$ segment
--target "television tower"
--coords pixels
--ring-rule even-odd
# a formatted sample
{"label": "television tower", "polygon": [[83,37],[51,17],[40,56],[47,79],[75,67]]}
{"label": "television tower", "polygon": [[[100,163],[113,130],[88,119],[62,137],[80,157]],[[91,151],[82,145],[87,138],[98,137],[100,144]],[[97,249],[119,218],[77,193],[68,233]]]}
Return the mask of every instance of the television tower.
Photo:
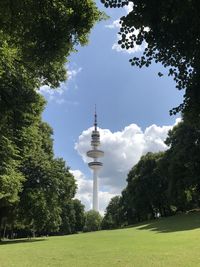
{"label": "television tower", "polygon": [[98,161],[98,157],[99,158],[104,156],[104,152],[98,149],[98,147],[100,144],[100,134],[98,130],[97,129],[97,120],[96,107],[95,105],[94,124],[94,129],[92,132],[91,139],[91,143],[92,149],[87,152],[87,156],[93,159],[93,161],[88,163],[89,168],[91,168],[93,172],[93,210],[97,211],[99,210],[98,199],[98,171],[102,168],[103,164],[102,162]]}

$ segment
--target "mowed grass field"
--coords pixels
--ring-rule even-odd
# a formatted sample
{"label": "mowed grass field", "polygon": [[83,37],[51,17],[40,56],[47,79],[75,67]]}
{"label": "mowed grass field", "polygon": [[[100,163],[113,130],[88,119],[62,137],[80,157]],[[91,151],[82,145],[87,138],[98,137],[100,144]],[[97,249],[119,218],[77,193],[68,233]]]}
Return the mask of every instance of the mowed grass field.
{"label": "mowed grass field", "polygon": [[160,266],[167,267],[195,267],[200,266],[200,213],[195,212],[187,215],[179,215],[171,217],[165,219],[161,219],[144,224],[137,225],[133,227],[120,230],[103,231],[66,236],[42,238],[35,239],[30,241],[26,240],[20,240],[4,242],[0,243],[0,267],[8,267],[13,266],[26,267],[30,266],[33,267],[60,266],[75,267],[90,266],[94,267],[98,266],[133,267],[135,266],[140,267]]}

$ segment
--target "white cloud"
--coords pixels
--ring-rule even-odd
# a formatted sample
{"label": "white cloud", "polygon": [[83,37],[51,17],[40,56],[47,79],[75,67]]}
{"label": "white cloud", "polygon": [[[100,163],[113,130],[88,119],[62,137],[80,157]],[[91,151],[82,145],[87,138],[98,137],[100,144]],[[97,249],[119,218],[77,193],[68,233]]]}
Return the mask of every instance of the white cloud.
{"label": "white cloud", "polygon": [[[118,20],[114,20],[111,24],[105,25],[106,28],[114,29],[115,28],[120,28],[120,19],[116,19]],[[133,2],[129,2],[129,4],[124,6],[124,9],[126,13],[126,15],[130,13],[133,9]]]}
{"label": "white cloud", "polygon": [[62,105],[60,104],[66,103],[66,100],[63,98],[59,98],[61,99],[57,99],[55,100],[57,104]]}
{"label": "white cloud", "polygon": [[127,14],[131,12],[133,9],[133,2],[129,2],[129,4],[124,7],[125,10]]}
{"label": "white cloud", "polygon": [[[137,45],[134,41],[134,47],[132,48],[127,49],[120,47],[122,46],[118,44],[118,42],[121,38],[121,35],[119,34],[117,34],[117,40],[115,42],[112,46],[112,50],[114,50],[118,52],[122,52],[130,54],[132,54],[143,51],[147,46],[147,44],[148,43],[144,42],[140,45]],[[113,29],[120,29],[120,21],[119,19],[112,22],[112,23],[105,26],[106,28]],[[127,38],[130,38],[132,34],[135,34],[137,36],[139,32],[136,28],[134,31],[135,32],[126,35]],[[146,26],[145,31],[149,31],[149,27],[148,29]]]}
{"label": "white cloud", "polygon": [[[70,66],[66,66],[67,70],[67,80],[59,85],[61,86],[59,88],[53,89],[46,85],[42,86],[39,90],[38,92],[42,94],[48,101],[54,101],[58,104],[62,104],[66,102],[67,102],[63,97],[64,92],[67,91],[69,82],[71,81],[75,81],[76,77],[82,70],[82,68],[81,67],[75,68],[71,68]],[[76,87],[77,87],[76,83],[75,86]]]}
{"label": "white cloud", "polygon": [[[164,142],[170,129],[181,120],[177,119],[174,125],[170,126],[158,126],[154,124],[148,127],[143,131],[137,124],[131,124],[120,131],[116,132],[112,132],[107,129],[99,129],[101,138],[101,149],[105,152],[105,156],[101,159],[104,164],[99,176],[100,191],[99,196],[99,200],[101,211],[105,209],[111,197],[120,194],[123,189],[125,188],[127,175],[131,168],[139,161],[140,157],[148,152],[155,152],[167,150],[167,147]],[[77,197],[82,200],[88,209],[91,209],[92,189],[92,180],[87,179],[80,171],[74,171],[74,175],[77,179],[79,188],[78,190]],[[91,132],[94,128],[89,128],[80,134],[78,141],[75,145],[75,148],[86,164],[90,159],[86,157],[86,153],[90,148]]]}
{"label": "white cloud", "polygon": [[67,72],[68,81],[75,78],[79,72],[80,73],[82,70],[82,68],[80,67],[75,69],[71,69],[69,68]]}
{"label": "white cloud", "polygon": [[[137,45],[135,42],[133,43],[134,47],[132,48],[128,48],[128,49],[120,47],[122,46],[118,44],[118,42],[121,38],[120,34],[117,34],[117,39],[115,43],[113,44],[112,49],[113,50],[114,50],[118,52],[122,52],[130,54],[135,54],[133,53],[141,52],[147,47],[147,43],[145,42],[144,41],[141,45]],[[139,32],[139,30],[135,29],[133,33],[129,34],[126,35],[126,38],[130,38],[132,34],[135,34],[137,36]],[[145,30],[146,31],[150,30],[146,27]]]}
{"label": "white cloud", "polygon": [[62,88],[53,89],[46,85],[45,85],[41,87],[38,92],[42,94],[42,95],[47,97],[49,101],[51,101],[55,99],[57,97],[62,95],[64,91],[63,90]]}
{"label": "white cloud", "polygon": [[[132,54],[136,53],[141,52],[147,47],[147,43],[145,42],[144,41],[141,45],[137,45],[134,41],[134,47],[132,48],[127,49],[120,47],[122,46],[118,44],[118,42],[121,38],[122,37],[118,34],[117,33],[117,38],[115,42],[112,46],[112,50],[114,50],[118,52],[129,53],[127,54]],[[120,24],[120,19],[116,19],[118,20],[114,20],[111,24],[105,25],[106,28],[111,29],[117,29],[119,30],[121,25]],[[132,2],[128,2],[130,3],[124,7],[126,14],[130,13],[133,9],[133,4]],[[133,33],[129,34],[126,35],[127,38],[132,37],[130,36],[134,33],[137,36],[139,32],[136,28]],[[145,27],[145,31],[149,31],[149,28],[147,27]]]}
{"label": "white cloud", "polygon": [[114,50],[118,52],[129,53],[127,54],[132,54],[143,51],[147,46],[146,43],[141,45],[137,45],[135,44],[133,48],[128,48],[128,49],[120,47],[122,46],[118,44],[118,40],[120,40],[120,36],[118,34],[118,38],[117,40],[112,46],[112,50]]}
{"label": "white cloud", "polygon": [[120,28],[120,20],[118,19],[116,20],[114,20],[111,24],[105,25],[105,27],[111,29]]}

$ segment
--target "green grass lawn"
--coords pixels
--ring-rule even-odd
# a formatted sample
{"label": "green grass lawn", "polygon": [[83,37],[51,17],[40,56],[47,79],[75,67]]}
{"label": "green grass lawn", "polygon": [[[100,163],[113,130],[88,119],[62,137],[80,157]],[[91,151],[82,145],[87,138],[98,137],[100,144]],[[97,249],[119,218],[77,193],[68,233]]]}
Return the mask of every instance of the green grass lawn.
{"label": "green grass lawn", "polygon": [[193,213],[188,215],[180,215],[154,221],[147,224],[141,224],[134,227],[121,230],[104,231],[59,237],[40,238],[29,241],[27,240],[19,240],[0,243],[0,267],[4,267],[17,266],[21,267],[28,266],[34,267],[59,266],[77,267],[88,266],[97,267],[95,266],[134,267],[134,266],[141,267],[159,266],[170,267],[180,267],[200,266],[200,213]]}

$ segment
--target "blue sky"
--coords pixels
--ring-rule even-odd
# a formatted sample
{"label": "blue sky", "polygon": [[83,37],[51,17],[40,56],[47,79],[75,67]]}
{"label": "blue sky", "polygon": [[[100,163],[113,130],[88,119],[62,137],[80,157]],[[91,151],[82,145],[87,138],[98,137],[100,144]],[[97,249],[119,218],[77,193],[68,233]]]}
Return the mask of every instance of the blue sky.
{"label": "blue sky", "polygon": [[[160,130],[164,126],[172,126],[175,122],[175,117],[169,116],[169,110],[182,102],[182,93],[175,88],[175,84],[171,77],[164,76],[160,78],[157,74],[160,70],[166,72],[160,64],[153,64],[150,68],[139,69],[130,65],[129,59],[141,52],[131,53],[127,53],[127,51],[118,51],[112,47],[116,43],[118,29],[115,22],[121,15],[126,14],[126,10],[110,9],[104,9],[102,4],[98,4],[101,10],[105,10],[110,17],[109,20],[98,23],[91,32],[88,45],[84,47],[78,47],[78,52],[71,55],[69,59],[68,69],[69,77],[68,81],[57,91],[42,90],[48,102],[45,110],[43,114],[43,119],[49,123],[54,131],[54,149],[56,156],[64,158],[72,170],[79,170],[83,179],[89,180],[91,176],[82,154],[84,150],[74,149],[75,143],[80,143],[79,139],[83,131],[92,126],[93,122],[94,105],[97,104],[98,120],[99,127],[103,129],[108,129],[113,133],[123,131],[124,128],[132,124],[137,125],[143,133],[149,127],[155,124]],[[107,187],[107,191],[113,191]]]}

